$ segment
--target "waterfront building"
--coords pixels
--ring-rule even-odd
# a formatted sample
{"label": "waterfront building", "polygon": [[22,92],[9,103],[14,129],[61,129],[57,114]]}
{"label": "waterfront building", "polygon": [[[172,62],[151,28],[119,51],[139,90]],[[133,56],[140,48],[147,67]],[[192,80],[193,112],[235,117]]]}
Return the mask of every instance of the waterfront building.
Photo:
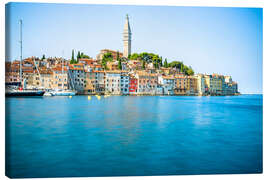
{"label": "waterfront building", "polygon": [[232,79],[231,76],[224,76],[226,84],[227,83],[232,83]]}
{"label": "waterfront building", "polygon": [[161,86],[158,82],[156,89],[156,95],[164,95],[164,91],[162,85]]}
{"label": "waterfront building", "polygon": [[189,96],[190,95],[197,95],[198,91],[197,82],[197,78],[194,76],[188,76],[188,88],[187,88]]}
{"label": "waterfront building", "polygon": [[121,79],[120,83],[121,87],[121,94],[126,95],[130,94],[129,93],[129,75],[127,71],[122,71],[121,74]]}
{"label": "waterfront building", "polygon": [[[54,88],[53,83],[53,82],[56,82],[56,81],[54,81],[54,72],[49,69],[45,68],[40,68],[39,71],[39,87],[43,89],[50,89]],[[57,81],[57,83],[60,83],[56,85],[58,85],[61,84],[61,86],[60,88],[62,88],[62,83],[63,83],[64,83],[63,87],[63,88],[67,88],[67,76],[59,78],[59,81]],[[64,82],[62,80],[63,80],[62,78],[66,79],[65,80]],[[60,82],[61,81],[61,83]]]}
{"label": "waterfront building", "polygon": [[105,83],[106,78],[105,71],[101,70],[95,70],[93,71],[95,74],[95,90],[97,94],[105,94],[105,89],[106,81]]}
{"label": "waterfront building", "polygon": [[151,74],[143,71],[139,71],[137,72],[136,72],[135,76],[138,80],[138,90],[137,94],[142,95],[154,95],[156,94],[156,90],[158,82],[158,78],[157,74]]}
{"label": "waterfront building", "polygon": [[92,95],[96,94],[96,73],[92,70],[88,70],[90,71],[85,70],[86,80],[86,84],[84,90],[84,94],[88,94]]}
{"label": "waterfront building", "polygon": [[28,88],[30,89],[34,88],[43,89],[51,89],[53,85],[53,73],[50,69],[44,68],[39,68],[38,72],[37,70],[30,72],[24,72],[23,75],[24,86],[27,86],[24,88]]}
{"label": "waterfront building", "polygon": [[205,78],[205,83],[207,88],[206,89],[208,90],[208,94],[215,94],[216,93],[215,90],[217,88],[213,88],[213,80],[212,75],[206,75]]}
{"label": "waterfront building", "polygon": [[222,75],[217,74],[213,74],[212,77],[212,88],[213,92],[217,95],[222,95],[223,93],[223,88],[225,83],[224,76]]}
{"label": "waterfront building", "polygon": [[224,95],[234,95],[238,93],[238,85],[237,83],[233,81],[228,81],[230,82],[225,82],[225,86],[223,90],[224,91]]}
{"label": "waterfront building", "polygon": [[195,76],[197,79],[197,85],[198,95],[202,96],[203,95],[205,94],[205,79],[203,74],[198,74]]}
{"label": "waterfront building", "polygon": [[[122,70],[118,70],[118,61],[108,62],[107,66],[111,70],[104,71],[100,61],[89,58],[81,58],[77,64],[69,64],[69,61],[61,58],[54,58],[40,59],[33,57],[22,60],[22,72],[23,86],[27,86],[27,88],[58,89],[74,89],[80,94],[105,94],[105,90],[107,94],[126,95],[174,95],[232,95],[239,94],[238,89],[238,84],[232,80],[231,76],[227,76],[215,74],[209,75],[198,74],[194,76],[186,76],[181,72],[175,68],[166,68],[162,67],[158,69],[153,68],[153,63],[145,64],[146,69],[142,71],[142,64],[140,60],[128,60],[122,59]],[[20,62],[16,60],[14,61],[5,63],[6,70],[5,79],[7,83],[15,83],[20,82],[19,76]],[[105,50],[103,53],[109,52],[111,50]],[[116,59],[116,50],[114,53]]]}
{"label": "waterfront building", "polygon": [[120,90],[121,82],[120,83],[121,75],[121,71],[117,70],[118,71],[106,71],[106,80],[105,93],[107,94],[120,95],[121,93],[121,88]]}
{"label": "waterfront building", "polygon": [[238,90],[238,84],[236,82],[232,82],[231,85],[231,93],[232,91],[231,95],[236,95],[234,94],[239,93]]}
{"label": "waterfront building", "polygon": [[66,67],[61,68],[63,67],[57,66],[59,67],[56,67],[52,68],[52,70],[53,74],[52,72],[51,88],[48,89],[63,89],[65,90],[69,88],[68,81],[68,71]]}
{"label": "waterfront building", "polygon": [[206,91],[208,94],[213,95],[221,94],[222,90],[222,81],[219,77],[215,75],[216,76],[210,75],[205,75],[205,79]]}
{"label": "waterfront building", "polygon": [[175,76],[175,79],[174,92],[175,95],[186,95],[187,91],[187,78],[184,76]]}
{"label": "waterfront building", "polygon": [[126,21],[124,27],[123,38],[123,42],[124,46],[123,55],[124,57],[128,58],[128,57],[131,53],[131,31],[129,22],[129,18],[127,14],[126,17]]}
{"label": "waterfront building", "polygon": [[19,82],[20,80],[20,78],[19,73],[15,72],[6,72],[5,75],[5,81],[6,83],[10,83]]}
{"label": "waterfront building", "polygon": [[174,77],[172,76],[159,75],[158,78],[158,82],[162,87],[162,94],[167,95],[173,95],[174,93]]}
{"label": "waterfront building", "polygon": [[137,94],[138,84],[138,80],[135,76],[131,75],[130,74],[129,81],[129,93],[130,95],[134,95]]}
{"label": "waterfront building", "polygon": [[197,89],[197,78],[193,76],[175,76],[175,83],[174,90],[174,94],[179,95],[197,95],[198,90]]}
{"label": "waterfront building", "polygon": [[84,90],[86,86],[86,75],[83,64],[81,63],[77,63],[79,64],[71,64],[69,65],[68,74],[69,79],[71,87],[71,88],[76,90],[78,94],[84,94]]}

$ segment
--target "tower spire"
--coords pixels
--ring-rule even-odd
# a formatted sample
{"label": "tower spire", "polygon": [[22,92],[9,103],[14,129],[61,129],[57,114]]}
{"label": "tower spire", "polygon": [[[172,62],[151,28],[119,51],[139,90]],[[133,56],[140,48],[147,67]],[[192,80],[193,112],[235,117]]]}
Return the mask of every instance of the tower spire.
{"label": "tower spire", "polygon": [[126,21],[124,26],[123,39],[124,47],[123,56],[127,58],[131,53],[131,33],[132,35],[129,22],[129,17],[127,13],[126,15]]}

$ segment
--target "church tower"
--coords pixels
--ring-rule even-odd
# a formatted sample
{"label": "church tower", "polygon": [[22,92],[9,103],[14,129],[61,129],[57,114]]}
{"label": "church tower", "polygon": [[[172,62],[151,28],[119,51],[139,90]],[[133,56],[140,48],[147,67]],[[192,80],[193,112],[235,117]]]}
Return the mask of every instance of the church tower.
{"label": "church tower", "polygon": [[126,17],[126,21],[124,27],[123,37],[124,47],[123,56],[127,58],[131,53],[131,31],[129,23],[129,18],[127,13]]}

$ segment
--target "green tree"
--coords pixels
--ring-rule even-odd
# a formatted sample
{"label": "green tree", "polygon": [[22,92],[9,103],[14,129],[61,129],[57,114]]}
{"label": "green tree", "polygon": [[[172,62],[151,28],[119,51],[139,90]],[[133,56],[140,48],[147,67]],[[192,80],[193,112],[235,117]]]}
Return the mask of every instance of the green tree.
{"label": "green tree", "polygon": [[165,58],[164,65],[165,68],[168,68],[167,58]]}
{"label": "green tree", "polygon": [[145,69],[145,61],[143,59],[142,64],[142,69]]}
{"label": "green tree", "polygon": [[72,64],[76,63],[74,57],[74,48],[72,51],[72,55],[71,59],[70,64]]}
{"label": "green tree", "polygon": [[117,51],[116,58],[119,62],[120,54],[119,56],[119,51]]}
{"label": "green tree", "polygon": [[119,51],[117,51],[116,58],[118,62],[118,69],[121,70],[122,70],[122,60],[120,58]]}
{"label": "green tree", "polygon": [[90,56],[89,56],[85,54],[81,54],[80,58],[83,58],[90,59]]}
{"label": "green tree", "polygon": [[193,69],[192,68],[185,65],[184,65],[182,61],[173,61],[169,63],[168,62],[166,57],[163,63],[163,58],[157,54],[151,53],[143,52],[141,53],[133,53],[133,54],[129,56],[129,59],[133,60],[137,59],[141,60],[142,64],[147,63],[153,63],[154,67],[157,69],[158,69],[163,66],[163,67],[168,68],[168,67],[175,68],[184,73],[187,75],[193,75],[194,73]]}
{"label": "green tree", "polygon": [[183,72],[184,72],[184,64],[182,63],[180,67],[180,71]]}
{"label": "green tree", "polygon": [[79,52],[78,50],[77,59],[76,63],[78,63],[80,58],[81,58],[80,50]]}
{"label": "green tree", "polygon": [[180,70],[181,68],[181,66],[182,62],[178,61],[172,61],[172,62],[168,64],[170,68],[171,67],[176,68]]}
{"label": "green tree", "polygon": [[46,59],[45,56],[45,54],[43,54],[41,59],[43,60]]}
{"label": "green tree", "polygon": [[190,66],[189,69],[187,71],[187,75],[192,76],[190,75],[194,75],[194,72],[192,68]]}
{"label": "green tree", "polygon": [[103,58],[107,61],[113,61],[113,58],[112,53],[105,53],[103,56]]}
{"label": "green tree", "polygon": [[109,61],[113,61],[113,57],[111,53],[105,53],[102,58],[102,63],[101,63],[104,69],[108,69],[107,66],[107,62]]}
{"label": "green tree", "polygon": [[157,60],[156,62],[155,60],[154,65],[155,69],[158,69],[159,67]]}
{"label": "green tree", "polygon": [[129,57],[129,59],[134,60],[140,59],[139,58],[139,54],[135,53],[131,54]]}
{"label": "green tree", "polygon": [[122,70],[122,63],[120,58],[118,61],[118,69],[121,70]]}

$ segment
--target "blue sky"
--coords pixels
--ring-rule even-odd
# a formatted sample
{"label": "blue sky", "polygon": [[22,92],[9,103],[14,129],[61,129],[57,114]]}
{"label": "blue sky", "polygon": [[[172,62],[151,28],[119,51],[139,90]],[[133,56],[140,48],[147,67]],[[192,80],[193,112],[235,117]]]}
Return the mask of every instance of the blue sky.
{"label": "blue sky", "polygon": [[20,54],[19,47],[19,19],[23,19],[23,57],[36,56],[41,57],[43,53],[48,57],[63,56],[70,59],[72,49],[79,50],[92,57],[96,57],[100,50],[105,48],[122,51],[123,47],[122,39],[122,35],[125,19],[125,15],[129,14],[132,33],[132,52],[151,52],[156,53],[169,60],[167,61],[179,60],[192,67],[196,73],[205,73],[209,74],[216,73],[232,76],[233,80],[237,81],[239,85],[239,89],[241,93],[262,93],[262,20],[262,8],[187,7],[157,6],[131,6],[109,5],[55,4],[25,3],[12,3],[8,5],[8,15],[10,43],[9,47],[10,53],[7,57],[8,61],[18,59]]}

